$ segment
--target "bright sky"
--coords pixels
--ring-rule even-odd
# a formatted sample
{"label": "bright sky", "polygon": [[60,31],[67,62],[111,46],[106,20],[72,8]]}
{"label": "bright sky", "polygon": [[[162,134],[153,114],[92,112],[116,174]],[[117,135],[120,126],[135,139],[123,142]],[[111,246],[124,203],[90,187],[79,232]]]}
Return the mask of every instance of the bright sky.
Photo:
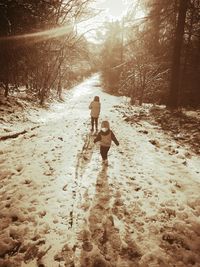
{"label": "bright sky", "polygon": [[95,4],[96,8],[104,10],[105,17],[107,17],[110,19],[116,20],[119,19],[126,13],[128,5],[128,1],[126,0],[100,0]]}
{"label": "bright sky", "polygon": [[135,19],[140,18],[144,16],[144,13],[139,6],[139,5],[136,4],[140,2],[137,0],[97,0],[95,4],[94,3],[94,7],[100,10],[102,10],[102,17],[104,17],[111,20],[118,20],[122,18],[127,12],[130,7],[133,8],[135,4],[136,7],[137,6],[136,14],[135,15]]}
{"label": "bright sky", "polygon": [[[80,32],[84,32],[90,29],[93,29],[90,33],[86,34],[87,38],[92,40],[94,35],[94,29],[99,29],[102,25],[104,21],[113,21],[120,20],[127,12],[131,5],[132,5],[138,1],[139,0],[96,0],[96,2],[91,6],[94,6],[92,7],[102,12],[100,14],[88,21],[82,23],[78,25],[78,29]],[[135,18],[139,18],[144,16],[144,13],[140,10],[138,10],[135,15]]]}

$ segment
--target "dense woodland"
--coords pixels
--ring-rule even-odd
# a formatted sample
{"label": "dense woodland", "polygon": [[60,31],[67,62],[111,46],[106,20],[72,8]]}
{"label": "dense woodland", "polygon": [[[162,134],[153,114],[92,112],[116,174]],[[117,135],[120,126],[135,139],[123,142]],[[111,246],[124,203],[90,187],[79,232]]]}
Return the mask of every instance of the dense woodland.
{"label": "dense woodland", "polygon": [[16,0],[4,1],[0,0],[0,33],[1,37],[0,46],[0,81],[6,97],[12,91],[24,86],[27,93],[39,99],[42,104],[49,95],[52,90],[56,91],[60,97],[62,88],[69,88],[76,82],[80,81],[82,78],[90,73],[89,54],[88,43],[84,37],[77,34],[76,26],[76,22],[86,19],[91,15],[87,6],[89,1],[75,0],[64,1],[46,0],[37,1],[27,0]]}
{"label": "dense woodland", "polygon": [[[108,91],[115,94],[130,96],[133,104],[147,102],[165,104],[172,109],[183,106],[198,107],[200,102],[200,0],[174,0],[170,1],[150,0],[132,1],[128,13],[119,21],[105,22],[104,30],[97,29],[98,44],[93,44],[86,39],[84,35],[77,32],[76,24],[81,21],[88,20],[95,15],[95,10],[91,10],[91,0],[70,0],[66,1],[44,0],[37,1],[27,0],[0,0],[0,90],[7,96],[23,87],[28,94],[40,100],[41,105],[52,92],[56,92],[61,97],[62,88],[69,88],[95,71],[102,71],[102,83]],[[145,15],[141,18],[137,17],[137,10],[142,10]]]}
{"label": "dense woodland", "polygon": [[[110,91],[125,94],[131,97],[133,104],[136,100],[140,103],[147,102],[165,104],[169,107],[175,108],[182,106],[198,106],[200,103],[200,40],[200,1],[196,0],[181,0],[165,1],[153,0],[149,1],[145,0],[133,1],[133,6],[128,15],[119,22],[107,23],[107,28],[106,39],[102,53],[102,66],[104,81],[107,87]],[[140,19],[135,18],[136,10],[140,8],[144,9],[145,14],[144,18]]]}

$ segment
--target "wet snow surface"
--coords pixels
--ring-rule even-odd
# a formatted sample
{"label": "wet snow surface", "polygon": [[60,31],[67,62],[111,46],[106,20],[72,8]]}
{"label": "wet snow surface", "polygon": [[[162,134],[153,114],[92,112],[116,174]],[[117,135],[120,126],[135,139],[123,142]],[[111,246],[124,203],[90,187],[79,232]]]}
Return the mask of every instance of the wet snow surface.
{"label": "wet snow surface", "polygon": [[[187,151],[179,146],[159,128],[144,121],[139,124],[128,124],[123,118],[122,113],[115,108],[125,104],[123,98],[109,95],[101,90],[99,76],[95,75],[67,93],[65,102],[54,104],[49,111],[39,111],[33,110],[29,112],[30,127],[34,125],[40,126],[13,139],[8,139],[0,143],[0,261],[0,266],[37,266],[56,267],[60,266],[77,267],[141,267],[200,266],[200,162],[199,157],[192,155],[187,159]],[[102,166],[99,151],[99,144],[93,144],[94,137],[89,133],[90,127],[90,112],[87,107],[95,95],[100,95],[102,109],[100,120],[109,119],[111,127],[120,143],[119,148],[113,144],[109,152],[109,167]],[[173,148],[179,149],[179,154],[169,153]],[[16,124],[14,128],[24,126]],[[158,140],[159,145],[151,140]]]}

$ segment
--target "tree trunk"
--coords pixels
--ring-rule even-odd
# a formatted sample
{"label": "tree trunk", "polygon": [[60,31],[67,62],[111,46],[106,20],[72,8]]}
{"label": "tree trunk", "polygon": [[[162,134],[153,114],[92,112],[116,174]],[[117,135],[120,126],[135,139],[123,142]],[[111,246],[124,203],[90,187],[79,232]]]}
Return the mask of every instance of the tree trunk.
{"label": "tree trunk", "polygon": [[62,101],[62,91],[61,78],[59,78],[57,89],[57,93],[60,101],[61,99]]}
{"label": "tree trunk", "polygon": [[139,102],[140,107],[143,103],[144,99],[145,85],[142,86],[141,95],[139,101]]}
{"label": "tree trunk", "polygon": [[9,86],[8,81],[6,81],[5,86],[5,87],[4,95],[7,99],[9,91]]}
{"label": "tree trunk", "polygon": [[171,78],[170,85],[170,89],[168,101],[168,107],[173,108],[177,108],[178,106],[178,98],[180,82],[180,67],[181,51],[183,40],[184,30],[186,15],[187,10],[188,0],[180,0],[178,19],[176,30],[174,47],[172,63]]}
{"label": "tree trunk", "polygon": [[179,92],[178,103],[179,107],[181,105],[187,104],[186,103],[184,95],[184,90],[187,89],[187,81],[188,77],[187,72],[187,68],[189,59],[189,55],[191,47],[191,43],[193,31],[194,17],[195,12],[195,8],[193,7],[192,6],[191,18],[189,24],[188,34],[186,47],[185,50],[184,61],[183,65],[183,69],[181,72],[181,79]]}
{"label": "tree trunk", "polygon": [[161,18],[162,5],[163,5],[162,1],[159,0],[154,3],[154,7],[152,11],[152,25],[153,29],[152,40],[153,45],[152,48],[153,53],[155,57],[160,57],[160,41],[159,43],[160,37],[160,31],[162,19]]}
{"label": "tree trunk", "polygon": [[132,76],[133,74],[133,79],[131,85],[130,92],[129,90],[129,95],[131,99],[131,105],[133,105],[135,101],[135,95],[136,91],[135,86],[136,88],[135,81],[135,71],[133,70]]}

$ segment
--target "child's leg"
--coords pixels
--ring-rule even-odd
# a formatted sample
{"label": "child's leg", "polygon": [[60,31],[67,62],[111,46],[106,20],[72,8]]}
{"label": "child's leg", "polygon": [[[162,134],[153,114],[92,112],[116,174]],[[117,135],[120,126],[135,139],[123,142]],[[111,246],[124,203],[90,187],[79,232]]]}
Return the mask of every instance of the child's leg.
{"label": "child's leg", "polygon": [[102,157],[103,160],[107,160],[108,150],[109,152],[110,147],[100,146],[100,153]]}
{"label": "child's leg", "polygon": [[95,126],[97,132],[98,130],[98,118],[94,118],[95,122]]}
{"label": "child's leg", "polygon": [[92,127],[91,129],[93,132],[94,128],[94,119],[95,118],[91,117],[91,127]]}

